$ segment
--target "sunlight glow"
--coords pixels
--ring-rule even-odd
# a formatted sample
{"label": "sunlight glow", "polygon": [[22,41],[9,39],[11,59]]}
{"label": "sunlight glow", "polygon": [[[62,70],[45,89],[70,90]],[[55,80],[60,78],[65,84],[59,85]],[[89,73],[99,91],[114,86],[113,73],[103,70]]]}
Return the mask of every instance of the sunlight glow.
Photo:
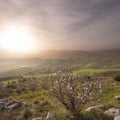
{"label": "sunlight glow", "polygon": [[14,26],[10,28],[5,30],[0,36],[0,43],[3,48],[12,52],[25,52],[32,51],[34,48],[34,43],[30,35],[24,28]]}

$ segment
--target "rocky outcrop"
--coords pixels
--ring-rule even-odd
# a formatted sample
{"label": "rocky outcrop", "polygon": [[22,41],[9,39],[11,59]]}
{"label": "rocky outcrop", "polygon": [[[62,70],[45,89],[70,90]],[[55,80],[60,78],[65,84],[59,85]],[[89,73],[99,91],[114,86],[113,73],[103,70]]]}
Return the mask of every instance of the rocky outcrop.
{"label": "rocky outcrop", "polygon": [[114,117],[120,115],[120,109],[112,108],[109,109],[104,112],[105,115],[109,116],[113,116]]}
{"label": "rocky outcrop", "polygon": [[17,101],[17,100],[13,98],[9,98],[7,99],[0,99],[0,107],[5,108],[3,109],[8,109],[12,110],[22,105],[23,104],[22,101]]}
{"label": "rocky outcrop", "polygon": [[5,105],[5,109],[11,109],[12,110],[19,107],[21,105],[18,103],[13,103],[13,104],[6,106]]}

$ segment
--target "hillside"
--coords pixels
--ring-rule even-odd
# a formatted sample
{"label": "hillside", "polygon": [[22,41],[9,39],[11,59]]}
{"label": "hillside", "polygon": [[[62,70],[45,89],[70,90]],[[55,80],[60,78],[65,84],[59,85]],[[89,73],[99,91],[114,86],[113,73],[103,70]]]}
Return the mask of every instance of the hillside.
{"label": "hillside", "polygon": [[2,72],[9,71],[15,69],[19,69],[22,67],[28,67],[37,69],[41,69],[45,68],[52,69],[57,67],[58,66],[62,66],[78,68],[104,68],[109,69],[107,68],[113,69],[120,68],[120,50],[111,50],[93,51],[64,51],[48,50],[50,51],[45,51],[38,53],[40,54],[34,55],[32,59],[27,58],[15,59],[0,59],[0,72]]}
{"label": "hillside", "polygon": [[[89,52],[85,51],[45,51],[40,53],[36,55],[31,59],[27,58],[15,59],[0,59],[0,103],[0,120],[38,120],[38,116],[40,120],[49,120],[52,118],[47,116],[51,116],[56,119],[53,120],[79,120],[79,116],[83,120],[111,120],[114,118],[104,113],[110,109],[117,111],[120,110],[120,105],[119,99],[116,99],[116,97],[119,97],[120,89],[119,74],[120,76],[120,52],[117,50],[104,50],[102,51],[93,51]],[[91,102],[86,102],[83,108],[83,104],[78,104],[82,99],[83,103],[86,98],[89,98]],[[66,109],[66,104],[64,104],[58,96],[61,96],[61,92],[62,94],[63,101],[64,99],[70,109]],[[81,109],[80,113],[76,108],[73,112],[71,107],[73,102],[76,107]],[[90,86],[88,87],[91,92],[91,94],[86,93],[86,86]],[[89,108],[95,109],[93,112],[89,112]],[[97,107],[103,106],[103,108],[96,109],[97,105]],[[83,93],[88,96],[85,98]],[[99,99],[97,99],[99,92]],[[77,100],[75,103],[73,100]],[[76,87],[74,90],[74,85]]]}

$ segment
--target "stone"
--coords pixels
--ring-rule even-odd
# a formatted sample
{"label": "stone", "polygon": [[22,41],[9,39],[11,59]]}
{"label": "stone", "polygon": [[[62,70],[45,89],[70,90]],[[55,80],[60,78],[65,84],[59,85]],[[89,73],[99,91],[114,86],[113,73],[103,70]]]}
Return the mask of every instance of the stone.
{"label": "stone", "polygon": [[115,115],[114,120],[120,120],[120,115],[116,116]]}
{"label": "stone", "polygon": [[0,99],[0,102],[5,102],[5,100],[4,99]]}
{"label": "stone", "polygon": [[22,106],[24,106],[24,107],[28,104],[27,101],[21,101]]}
{"label": "stone", "polygon": [[120,115],[120,109],[112,108],[111,108],[107,110],[103,113],[108,116],[114,116],[112,117],[119,115]]}
{"label": "stone", "polygon": [[116,100],[120,100],[120,94],[119,96],[115,96],[115,98]]}
{"label": "stone", "polygon": [[55,118],[55,111],[51,111],[50,113],[49,111],[46,117],[46,120],[52,119]]}
{"label": "stone", "polygon": [[90,112],[101,111],[101,108],[105,107],[102,105],[98,105],[96,106],[90,107],[85,110],[86,112]]}
{"label": "stone", "polygon": [[17,101],[17,100],[13,98],[10,98],[6,99],[0,99],[0,107],[7,109],[10,109],[11,110],[21,106],[22,105],[27,104],[25,102],[21,101]]}
{"label": "stone", "polygon": [[5,102],[0,101],[0,107],[3,107],[4,109],[5,103]]}
{"label": "stone", "polygon": [[43,120],[43,118],[41,117],[37,117],[35,118],[31,119],[33,120]]}
{"label": "stone", "polygon": [[41,101],[37,104],[39,104],[39,106],[44,106],[46,103],[47,102]]}
{"label": "stone", "polygon": [[4,107],[7,109],[11,109],[12,110],[18,107],[19,107],[19,103],[15,103],[11,104],[7,106]]}
{"label": "stone", "polygon": [[16,101],[14,98],[10,98],[6,100],[6,104],[4,105],[8,106],[11,105],[15,103],[17,103],[17,99]]}
{"label": "stone", "polygon": [[70,119],[74,119],[75,117],[74,116],[70,116]]}
{"label": "stone", "polygon": [[6,106],[7,106],[11,105],[15,103],[15,101],[11,100],[10,100],[6,102]]}

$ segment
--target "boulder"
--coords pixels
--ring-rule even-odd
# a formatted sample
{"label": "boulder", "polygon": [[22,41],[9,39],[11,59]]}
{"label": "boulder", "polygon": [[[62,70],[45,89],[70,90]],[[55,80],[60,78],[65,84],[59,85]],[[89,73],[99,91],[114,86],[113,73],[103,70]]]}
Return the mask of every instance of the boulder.
{"label": "boulder", "polygon": [[43,120],[43,118],[41,117],[37,117],[35,118],[31,119],[33,120]]}
{"label": "boulder", "polygon": [[98,105],[96,106],[90,107],[85,110],[87,112],[92,112],[97,111],[101,111],[101,108],[105,107],[102,105]]}
{"label": "boulder", "polygon": [[120,120],[120,115],[116,116],[115,115],[114,120]]}
{"label": "boulder", "polygon": [[115,96],[115,98],[116,100],[120,100],[120,94],[119,96]]}
{"label": "boulder", "polygon": [[107,110],[103,113],[108,116],[114,116],[112,117],[119,115],[120,115],[120,109],[112,108],[111,108]]}
{"label": "boulder", "polygon": [[50,111],[52,112],[48,112],[48,113],[45,120],[47,120],[55,118],[55,114],[56,116],[55,111]]}

